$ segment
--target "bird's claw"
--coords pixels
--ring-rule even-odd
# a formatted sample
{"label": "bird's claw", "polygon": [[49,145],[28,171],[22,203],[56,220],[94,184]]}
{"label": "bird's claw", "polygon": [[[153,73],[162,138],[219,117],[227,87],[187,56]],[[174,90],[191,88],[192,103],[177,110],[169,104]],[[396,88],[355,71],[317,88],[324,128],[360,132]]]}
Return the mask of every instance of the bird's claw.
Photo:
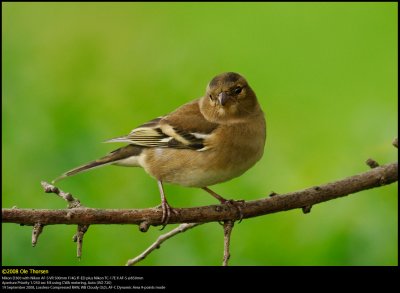
{"label": "bird's claw", "polygon": [[177,214],[177,213],[167,202],[163,202],[161,205],[162,211],[162,220],[161,218],[162,227],[160,230],[160,231],[164,229],[169,222],[171,215],[171,213]]}
{"label": "bird's claw", "polygon": [[221,203],[223,204],[230,205],[235,207],[237,210],[239,217],[238,219],[240,224],[243,219],[242,205],[246,202],[243,200],[234,200],[230,199],[232,200],[226,200]]}
{"label": "bird's claw", "polygon": [[161,209],[162,207],[162,217],[161,222],[163,226],[162,227],[160,230],[163,230],[165,228],[169,221],[171,213],[171,208],[167,202],[162,202]]}

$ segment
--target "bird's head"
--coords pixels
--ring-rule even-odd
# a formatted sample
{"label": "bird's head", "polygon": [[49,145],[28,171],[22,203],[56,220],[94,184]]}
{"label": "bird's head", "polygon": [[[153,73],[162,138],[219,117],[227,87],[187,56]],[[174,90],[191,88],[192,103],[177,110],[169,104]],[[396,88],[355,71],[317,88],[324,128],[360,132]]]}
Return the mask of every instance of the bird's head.
{"label": "bird's head", "polygon": [[249,116],[258,113],[260,110],[255,94],[248,84],[244,77],[235,72],[228,72],[215,76],[210,82],[207,87],[205,96],[202,97],[200,103],[200,109],[204,116],[210,121],[220,123],[238,121]]}

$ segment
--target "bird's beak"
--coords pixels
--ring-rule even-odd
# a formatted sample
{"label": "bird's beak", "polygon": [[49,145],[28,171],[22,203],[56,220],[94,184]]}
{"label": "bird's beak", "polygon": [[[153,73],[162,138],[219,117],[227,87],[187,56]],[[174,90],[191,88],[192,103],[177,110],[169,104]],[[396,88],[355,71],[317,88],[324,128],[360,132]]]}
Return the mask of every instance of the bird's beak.
{"label": "bird's beak", "polygon": [[220,104],[220,105],[224,106],[228,100],[229,98],[229,96],[225,93],[227,92],[221,92],[218,96],[218,100]]}

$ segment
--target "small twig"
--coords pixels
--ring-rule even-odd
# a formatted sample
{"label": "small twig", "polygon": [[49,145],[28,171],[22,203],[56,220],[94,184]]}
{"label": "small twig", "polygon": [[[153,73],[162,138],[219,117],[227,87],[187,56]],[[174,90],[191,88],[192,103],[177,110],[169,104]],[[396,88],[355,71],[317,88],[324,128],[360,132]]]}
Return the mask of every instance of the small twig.
{"label": "small twig", "polygon": [[89,227],[89,225],[78,225],[77,232],[73,237],[73,241],[76,242],[77,242],[77,258],[80,259],[81,259],[82,251],[82,247],[84,234],[85,234]]}
{"label": "small twig", "polygon": [[368,158],[366,161],[366,163],[370,168],[374,168],[379,167],[379,164],[374,160],[372,158]]}
{"label": "small twig", "polygon": [[45,226],[39,223],[35,223],[37,224],[34,224],[32,232],[32,245],[34,248],[38,240],[38,238],[42,232],[44,227]]}
{"label": "small twig", "polygon": [[396,137],[393,141],[392,143],[394,147],[395,146],[397,149],[398,147],[398,138]]}
{"label": "small twig", "polygon": [[144,222],[141,222],[139,226],[139,230],[142,232],[147,232],[150,226],[150,223],[146,221],[142,221]]}
{"label": "small twig", "polygon": [[41,184],[44,189],[45,192],[48,193],[55,193],[66,201],[68,202],[68,208],[76,208],[83,207],[80,202],[79,199],[74,198],[71,193],[67,193],[59,189],[59,188],[44,181],[41,181]]}
{"label": "small twig", "polygon": [[176,235],[192,228],[199,225],[204,224],[202,223],[185,223],[180,225],[176,228],[158,237],[156,241],[143,252],[141,254],[134,258],[127,261],[126,266],[132,266],[146,258],[150,253],[156,249],[160,248],[160,247],[163,242]]}
{"label": "small twig", "polygon": [[311,211],[312,205],[308,205],[303,207],[302,206],[302,210],[304,214],[310,213]]}
{"label": "small twig", "polygon": [[[41,184],[44,189],[45,193],[54,193],[65,200],[68,204],[68,209],[83,208],[85,207],[80,203],[79,199],[73,197],[71,193],[68,193],[63,191],[57,187],[44,181],[41,181]],[[77,258],[81,260],[82,251],[83,239],[84,235],[88,229],[90,225],[84,225],[78,224],[77,228],[77,232],[73,237],[73,241],[78,243],[77,244]],[[67,218],[71,218],[71,213],[67,213]],[[32,245],[33,243],[33,237],[32,239]]]}
{"label": "small twig", "polygon": [[230,245],[230,238],[231,234],[234,224],[234,222],[230,220],[226,220],[228,221],[224,221],[224,226],[223,224],[224,232],[224,249],[223,262],[222,266],[228,266],[228,262],[230,257],[230,253],[229,249]]}

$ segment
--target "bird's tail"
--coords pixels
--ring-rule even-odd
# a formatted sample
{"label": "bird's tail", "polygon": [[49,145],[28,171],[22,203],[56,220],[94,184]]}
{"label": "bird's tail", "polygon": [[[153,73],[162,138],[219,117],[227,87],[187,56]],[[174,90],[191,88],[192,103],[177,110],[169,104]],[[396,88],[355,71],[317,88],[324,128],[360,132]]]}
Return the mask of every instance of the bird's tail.
{"label": "bird's tail", "polygon": [[133,145],[128,145],[118,149],[112,152],[101,158],[83,165],[75,168],[66,172],[52,181],[52,184],[67,177],[75,175],[82,172],[88,171],[95,168],[111,164],[117,163],[117,162],[131,157],[135,157],[139,156],[143,149],[142,147]]}

